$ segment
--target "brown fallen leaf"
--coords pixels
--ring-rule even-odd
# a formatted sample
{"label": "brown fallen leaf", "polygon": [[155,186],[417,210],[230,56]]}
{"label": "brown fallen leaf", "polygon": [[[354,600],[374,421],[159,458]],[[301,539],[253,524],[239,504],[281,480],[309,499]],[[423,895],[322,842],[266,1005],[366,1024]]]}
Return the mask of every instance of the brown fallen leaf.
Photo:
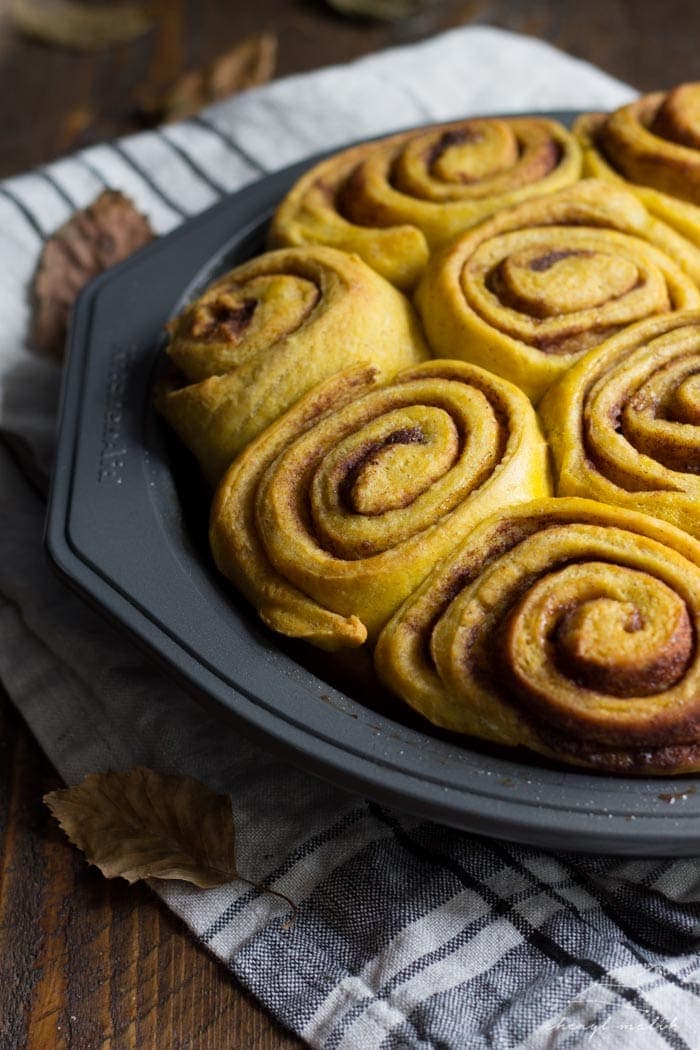
{"label": "brown fallen leaf", "polygon": [[105,190],[88,208],[77,212],[45,242],[32,285],[31,294],[33,308],[32,345],[39,351],[62,356],[66,332],[71,310],[78,293],[92,277],[125,258],[150,241],[154,235],[147,218],[138,212],[130,200],[119,191]]}
{"label": "brown fallen leaf", "polygon": [[247,37],[233,48],[202,67],[185,73],[161,96],[142,96],[139,109],[148,124],[176,121],[187,118],[203,107],[229,95],[266,83],[274,74],[276,61],[277,39],[275,34],[264,32]]}
{"label": "brown fallen leaf", "polygon": [[162,776],[144,767],[135,767],[127,771],[88,775],[82,784],[48,793],[44,800],[71,841],[85,853],[89,862],[97,866],[107,878],[121,876],[131,883],[144,878],[182,879],[203,888],[217,886],[237,878],[233,821],[230,798],[217,794],[189,776]]}
{"label": "brown fallen leaf", "polygon": [[17,29],[46,43],[77,50],[94,51],[129,42],[150,30],[154,22],[147,3],[121,2],[94,6],[77,0],[12,0],[11,19]]}
{"label": "brown fallen leaf", "polygon": [[228,796],[218,794],[190,776],[159,774],[145,767],[134,767],[125,771],[89,774],[81,784],[48,793],[43,799],[71,842],[84,852],[89,862],[98,867],[107,878],[124,877],[129,883],[148,878],[184,880],[201,888],[211,888],[238,879],[281,898],[295,911],[296,907],[285,895],[250,882],[239,874],[236,864],[235,833],[231,802]]}

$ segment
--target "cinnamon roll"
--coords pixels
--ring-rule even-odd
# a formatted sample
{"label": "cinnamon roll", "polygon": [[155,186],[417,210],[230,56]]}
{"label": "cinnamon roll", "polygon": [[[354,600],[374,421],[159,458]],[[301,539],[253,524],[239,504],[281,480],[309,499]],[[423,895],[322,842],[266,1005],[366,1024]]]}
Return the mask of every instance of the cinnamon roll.
{"label": "cinnamon roll", "polygon": [[548,391],[539,407],[554,459],[556,492],[562,495],[588,495],[599,500],[636,509],[667,520],[700,538],[700,310],[666,314],[631,327],[585,356]]}
{"label": "cinnamon roll", "polygon": [[535,413],[526,397],[512,385],[473,366],[455,361],[431,361],[401,372],[389,383],[369,368],[344,371],[314,388],[243,451],[223,477],[212,506],[210,543],[217,566],[257,608],[263,620],[276,630],[330,650],[359,645],[375,638],[387,618],[444,555],[493,509],[551,492],[546,449]]}
{"label": "cinnamon roll", "polygon": [[694,244],[700,245],[700,82],[679,85],[668,93],[660,92],[647,95],[611,114],[599,113],[585,114],[576,121],[573,129],[583,148],[585,174],[613,180],[625,180],[652,214],[673,227]]}
{"label": "cinnamon roll", "polygon": [[670,525],[639,513],[575,498],[534,501],[485,520],[407,601],[383,629],[374,654],[379,675],[394,692],[434,724],[497,743],[522,746],[560,761],[618,773],[667,774],[700,771],[700,543]]}
{"label": "cinnamon roll", "polygon": [[322,246],[268,252],[238,267],[212,285],[170,324],[169,356],[186,380],[161,394],[158,407],[188,448],[196,455],[208,480],[214,485],[239,450],[316,383],[336,371],[357,362],[373,362],[389,374],[428,356],[413,308],[403,295],[355,256]]}
{"label": "cinnamon roll", "polygon": [[679,85],[670,91],[647,94],[609,114],[586,115],[577,122],[576,132],[582,134],[586,148],[595,147],[612,168],[633,183],[650,187],[700,206],[700,82]]}
{"label": "cinnamon roll", "polygon": [[639,200],[623,189],[590,178],[557,193],[503,211],[463,235],[432,258],[416,293],[416,301],[430,346],[437,355],[464,358],[515,382],[536,402],[556,378],[569,369],[583,353],[643,318],[700,305],[700,289],[688,272],[700,259],[700,252],[687,242],[681,254],[673,247],[678,235],[649,215]]}
{"label": "cinnamon roll", "polygon": [[277,210],[270,231],[271,246],[324,243],[358,253],[372,267],[403,290],[412,289],[424,268],[431,250],[500,209],[534,196],[544,195],[575,181],[581,173],[581,153],[575,138],[561,124],[543,117],[506,117],[463,120],[403,133],[347,149],[316,165],[297,182]]}

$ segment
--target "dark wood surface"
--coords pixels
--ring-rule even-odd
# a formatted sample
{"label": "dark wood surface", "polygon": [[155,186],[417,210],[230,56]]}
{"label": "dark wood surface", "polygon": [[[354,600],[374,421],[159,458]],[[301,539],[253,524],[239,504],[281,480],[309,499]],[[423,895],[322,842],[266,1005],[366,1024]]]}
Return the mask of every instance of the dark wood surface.
{"label": "dark wood surface", "polygon": [[182,925],[144,885],[129,886],[123,879],[106,880],[71,847],[42,802],[43,794],[63,785],[0,689],[0,1047],[4,1050],[156,1050],[280,1050],[303,1045],[275,1024],[214,958],[194,944]]}
{"label": "dark wood surface", "polygon": [[9,15],[12,0],[0,0],[0,175],[18,172],[69,150],[139,127],[137,112],[144,97],[162,92],[185,69],[198,67],[229,48],[246,35],[265,29],[277,34],[279,43],[277,71],[281,76],[330,62],[346,61],[377,48],[416,40],[438,30],[464,24],[491,24],[538,36],[579,57],[586,58],[639,88],[649,90],[700,77],[700,10],[696,0],[588,0],[584,3],[569,3],[564,0],[446,0],[427,3],[423,12],[396,24],[347,19],[333,12],[322,0],[258,0],[254,3],[225,3],[220,0],[154,0],[159,13],[154,31],[133,43],[93,56],[62,50],[20,36],[12,30]]}
{"label": "dark wood surface", "polygon": [[[0,699],[0,1047],[79,1050],[165,1047],[220,1050],[271,1050],[302,1045],[279,1027],[187,933],[146,888],[105,880],[65,842],[40,799],[60,781],[5,698]],[[246,35],[264,29],[278,33],[278,75],[352,58],[380,47],[415,40],[440,29],[467,23],[487,23],[539,36],[645,90],[700,77],[700,7],[695,0],[591,0],[578,4],[549,0],[463,0],[438,4],[405,22],[390,25],[343,19],[318,0],[256,0],[256,4],[234,4],[213,0],[157,0],[158,20],[154,33],[132,44],[95,55],[77,55],[19,37],[9,23],[10,0],[0,0],[0,176],[48,161],[61,153],[138,127],[137,109],[144,94],[162,91],[183,71],[208,61]]]}

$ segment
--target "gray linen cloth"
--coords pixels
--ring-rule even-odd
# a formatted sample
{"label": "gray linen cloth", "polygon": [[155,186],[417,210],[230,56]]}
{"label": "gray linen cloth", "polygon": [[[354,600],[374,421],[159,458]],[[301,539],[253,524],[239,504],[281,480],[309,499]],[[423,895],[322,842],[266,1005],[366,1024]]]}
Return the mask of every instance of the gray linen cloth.
{"label": "gray linen cloth", "polygon": [[471,114],[545,109],[614,107],[634,96],[630,88],[542,43],[485,27],[456,30],[421,44],[374,55],[347,66],[291,77],[212,107],[194,120],[100,146],[0,184],[0,427],[0,674],[7,690],[64,780],[74,783],[89,772],[141,763],[158,770],[191,774],[234,799],[241,871],[299,901],[298,918],[288,929],[280,902],[238,881],[204,893],[174,882],[153,886],[192,931],[277,1018],[314,1047],[337,1050],[506,1047],[698,1047],[700,888],[697,862],[557,855],[482,839],[392,812],[322,783],[251,744],[161,675],[124,638],[94,615],[54,577],[41,551],[45,480],[50,470],[60,368],[27,350],[27,288],[44,237],[107,185],[127,192],[162,234],[225,194],[310,153],[401,126]]}

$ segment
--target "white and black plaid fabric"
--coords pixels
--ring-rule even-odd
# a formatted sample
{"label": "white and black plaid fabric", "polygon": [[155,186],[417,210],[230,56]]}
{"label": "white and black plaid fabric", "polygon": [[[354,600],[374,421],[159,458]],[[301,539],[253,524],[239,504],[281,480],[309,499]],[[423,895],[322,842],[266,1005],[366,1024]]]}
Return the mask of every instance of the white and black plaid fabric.
{"label": "white and black plaid fabric", "polygon": [[173,882],[154,887],[190,928],[270,1011],[313,1046],[331,1050],[475,1050],[479,1048],[694,1048],[700,1046],[700,876],[698,862],[556,855],[475,837],[400,815],[326,785],[253,746],[177,689],[53,578],[41,551],[45,483],[50,468],[59,369],[26,349],[27,288],[44,237],[107,185],[127,192],[161,233],[265,173],[320,149],[404,125],[474,113],[616,106],[633,96],[627,87],[543,44],[486,28],[457,30],[420,45],[371,56],[353,65],[290,78],[226,102],[180,125],[99,146],[0,185],[0,516],[0,676],[51,760],[69,783],[92,771],[143,763],[164,772],[187,772],[234,798],[241,871],[299,901],[297,920],[288,927],[280,902],[239,882],[204,893]]}

